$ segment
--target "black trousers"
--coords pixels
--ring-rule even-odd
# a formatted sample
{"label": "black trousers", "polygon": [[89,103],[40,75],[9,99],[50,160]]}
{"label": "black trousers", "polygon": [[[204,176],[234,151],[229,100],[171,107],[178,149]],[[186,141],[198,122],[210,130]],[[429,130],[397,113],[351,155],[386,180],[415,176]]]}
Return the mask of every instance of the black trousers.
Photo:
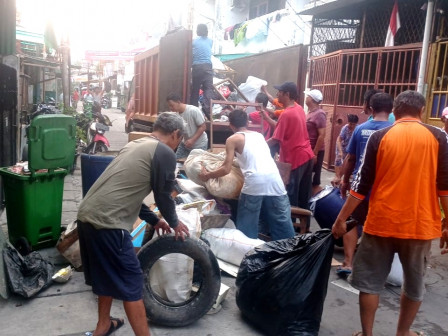
{"label": "black trousers", "polygon": [[317,186],[321,184],[321,171],[323,163],[325,151],[323,150],[321,151],[319,151],[317,155],[317,159],[316,163],[313,168],[313,170],[314,176],[313,174],[312,184],[313,186]]}
{"label": "black trousers", "polygon": [[198,106],[199,95],[199,91],[202,87],[203,93],[203,98],[202,105],[204,114],[208,117],[210,112],[210,99],[212,99],[213,93],[213,73],[212,64],[200,64],[192,66],[192,83],[190,99],[190,105]]}

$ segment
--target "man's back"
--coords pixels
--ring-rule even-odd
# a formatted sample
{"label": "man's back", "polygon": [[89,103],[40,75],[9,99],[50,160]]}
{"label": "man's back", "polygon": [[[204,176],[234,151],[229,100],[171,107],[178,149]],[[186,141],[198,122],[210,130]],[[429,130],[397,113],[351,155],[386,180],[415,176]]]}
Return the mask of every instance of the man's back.
{"label": "man's back", "polygon": [[262,134],[255,132],[247,131],[249,132],[238,132],[233,136],[238,136],[243,135],[244,141],[241,154],[235,152],[239,164],[245,179],[245,180],[242,192],[251,195],[269,195],[274,196],[287,194],[285,189],[277,167],[271,156],[269,148]]}
{"label": "man's back", "polygon": [[356,127],[351,138],[349,143],[347,147],[347,153],[351,154],[355,154],[356,158],[356,164],[352,175],[356,175],[363,159],[364,152],[368,141],[371,135],[376,131],[392,125],[392,123],[388,121],[377,121],[372,119],[367,121]]}
{"label": "man's back", "polygon": [[211,55],[212,55],[211,51],[213,43],[214,42],[210,39],[206,37],[199,37],[195,39],[194,39],[192,44],[193,50],[192,54],[193,58],[192,63],[193,65],[198,64],[204,64],[206,63],[211,64]]}
{"label": "man's back", "polygon": [[276,128],[272,137],[280,142],[280,158],[283,162],[291,163],[291,169],[294,169],[313,158],[314,154],[311,147],[306,126],[306,119],[305,114],[301,106],[297,104],[293,106],[286,108],[279,118]]}
{"label": "man's back", "polygon": [[[129,143],[122,149],[117,157],[111,162],[103,173],[94,184],[84,198],[79,208],[78,219],[84,222],[88,222],[98,229],[120,228],[129,230],[136,219],[143,199],[151,192],[152,186],[163,183],[163,178],[168,178],[170,174],[174,175],[168,179],[174,180],[175,159],[174,152],[164,144],[150,137],[145,137]],[[159,208],[164,206],[160,204]]]}
{"label": "man's back", "polygon": [[447,144],[446,136],[437,128],[423,124],[417,119],[407,118],[398,120],[394,125],[374,133],[369,140],[363,164],[360,168],[360,172],[352,187],[354,192],[366,195],[370,187],[369,184],[374,182],[371,193],[369,213],[365,224],[364,231],[370,234],[383,237],[392,237],[404,239],[433,239],[440,236],[440,212],[438,198],[438,190],[448,190],[448,185],[441,185],[439,181],[443,181],[442,175],[448,175],[448,159],[439,154],[446,150]]}

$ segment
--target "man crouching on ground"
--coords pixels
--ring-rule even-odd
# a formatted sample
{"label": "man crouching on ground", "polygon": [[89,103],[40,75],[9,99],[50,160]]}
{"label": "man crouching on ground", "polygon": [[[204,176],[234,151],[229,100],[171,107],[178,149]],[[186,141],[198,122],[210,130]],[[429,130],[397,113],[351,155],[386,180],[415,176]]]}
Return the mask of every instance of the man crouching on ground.
{"label": "man crouching on ground", "polygon": [[[109,317],[113,298],[122,300],[125,312],[136,336],[150,336],[145,309],[142,298],[143,282],[143,274],[132,244],[130,233],[140,211],[141,217],[154,226],[157,232],[160,228],[163,233],[169,233],[173,227],[176,238],[184,239],[184,234],[189,235],[187,227],[178,220],[175,210],[175,204],[171,196],[175,174],[176,161],[174,151],[182,139],[184,127],[182,118],[174,113],[165,112],[159,115],[154,125],[154,130],[150,136],[128,143],[113,160],[87,193],[80,206],[77,217],[80,247],[86,285],[91,285],[93,291],[98,297],[98,322],[93,336],[109,335],[124,324],[123,319]],[[155,201],[164,219],[160,219],[146,207],[142,207],[143,200],[152,190],[154,194]]]}
{"label": "man crouching on ground", "polygon": [[289,199],[278,169],[271,155],[270,150],[262,134],[257,132],[249,131],[247,127],[248,118],[246,112],[239,110],[234,110],[229,115],[230,127],[235,134],[226,139],[226,157],[221,167],[214,171],[209,172],[203,167],[199,176],[203,182],[211,178],[217,178],[230,173],[235,155],[244,176],[244,183],[239,200],[236,223],[236,227],[247,236],[254,239],[258,238],[258,227],[260,216],[268,224],[272,240],[290,238],[294,236],[294,231],[290,214],[290,206]]}

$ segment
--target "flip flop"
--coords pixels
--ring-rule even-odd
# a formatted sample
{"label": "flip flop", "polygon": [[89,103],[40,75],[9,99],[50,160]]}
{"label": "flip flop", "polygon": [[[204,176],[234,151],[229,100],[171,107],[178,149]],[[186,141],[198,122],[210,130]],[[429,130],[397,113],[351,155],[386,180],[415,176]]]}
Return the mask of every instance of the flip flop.
{"label": "flip flop", "polygon": [[428,336],[428,334],[423,331],[412,331],[418,336]]}
{"label": "flip flop", "polygon": [[352,272],[351,268],[344,267],[342,266],[338,266],[336,270],[336,274],[342,276],[347,276],[351,274]]}
{"label": "flip flop", "polygon": [[363,336],[363,332],[361,331],[357,331],[353,333],[352,336]]}
{"label": "flip flop", "polygon": [[[110,316],[111,323],[110,327],[106,334],[103,336],[107,336],[111,335],[120,328],[124,325],[124,320],[122,319],[111,317]],[[114,323],[112,322],[116,322],[116,326]]]}

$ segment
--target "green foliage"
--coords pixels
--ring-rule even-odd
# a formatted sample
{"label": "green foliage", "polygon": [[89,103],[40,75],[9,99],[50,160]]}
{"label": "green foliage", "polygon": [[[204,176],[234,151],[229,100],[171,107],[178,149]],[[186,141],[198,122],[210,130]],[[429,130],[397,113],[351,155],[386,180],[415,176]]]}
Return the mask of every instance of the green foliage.
{"label": "green foliage", "polygon": [[71,107],[66,107],[63,109],[63,113],[67,115],[73,116],[76,120],[77,124],[76,125],[76,134],[77,140],[81,140],[85,142],[87,142],[87,135],[88,129],[91,119],[86,116],[86,115],[82,113],[78,113],[75,108]]}

